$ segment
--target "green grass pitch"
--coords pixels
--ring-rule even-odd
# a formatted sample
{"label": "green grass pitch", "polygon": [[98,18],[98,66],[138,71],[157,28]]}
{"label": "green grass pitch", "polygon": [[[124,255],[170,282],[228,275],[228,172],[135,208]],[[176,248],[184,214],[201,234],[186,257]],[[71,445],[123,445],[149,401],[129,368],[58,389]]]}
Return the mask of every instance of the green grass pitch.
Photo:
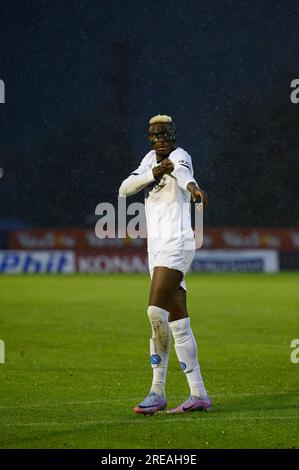
{"label": "green grass pitch", "polygon": [[[200,363],[205,383],[214,403],[212,411],[172,416],[162,413],[149,417],[134,414],[131,409],[147,394],[151,381],[151,371],[148,352],[150,331],[146,313],[150,277],[145,275],[8,276],[0,278],[0,338],[5,341],[6,362],[0,366],[0,448],[154,448],[158,449],[177,448],[299,448],[299,365],[290,361],[292,339],[299,338],[299,273],[284,273],[275,275],[249,274],[227,274],[219,275],[197,274],[187,276],[188,304],[193,330],[198,342]],[[174,406],[189,395],[186,379],[179,366],[172,346],[167,383],[168,406]]]}

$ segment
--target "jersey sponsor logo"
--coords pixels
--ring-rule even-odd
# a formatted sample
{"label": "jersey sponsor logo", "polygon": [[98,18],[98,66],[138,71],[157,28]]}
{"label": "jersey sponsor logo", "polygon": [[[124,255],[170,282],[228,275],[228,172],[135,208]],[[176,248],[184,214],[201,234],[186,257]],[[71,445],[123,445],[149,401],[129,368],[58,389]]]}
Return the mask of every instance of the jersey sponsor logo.
{"label": "jersey sponsor logo", "polygon": [[149,194],[149,193],[153,191],[154,193],[159,192],[162,188],[166,186],[166,180],[165,176],[164,176],[157,180],[156,180],[149,185],[145,188],[145,198],[148,198]]}
{"label": "jersey sponsor logo", "polygon": [[158,191],[163,188],[166,184],[166,179],[164,175],[163,177],[162,177],[154,182],[153,190]]}
{"label": "jersey sponsor logo", "polygon": [[155,355],[151,355],[151,364],[154,365],[158,365],[161,361],[161,357],[157,354],[153,354]]}

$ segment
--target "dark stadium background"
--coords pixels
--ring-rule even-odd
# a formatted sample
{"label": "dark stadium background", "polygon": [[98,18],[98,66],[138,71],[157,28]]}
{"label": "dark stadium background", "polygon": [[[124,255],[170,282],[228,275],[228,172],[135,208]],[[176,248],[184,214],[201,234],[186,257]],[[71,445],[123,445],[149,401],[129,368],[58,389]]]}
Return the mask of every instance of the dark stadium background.
{"label": "dark stadium background", "polygon": [[[264,241],[240,244],[240,248],[271,248],[271,243],[280,250],[280,267],[285,268],[299,268],[298,239],[299,134],[298,129],[299,106],[290,101],[290,82],[298,76],[299,43],[298,22],[299,7],[296,1],[245,1],[127,2],[119,1],[35,2],[14,0],[1,3],[0,26],[0,77],[5,83],[5,104],[0,104],[0,195],[1,201],[0,224],[0,248],[29,248],[15,244],[13,230],[31,229],[34,241],[48,232],[33,232],[38,228],[55,229],[87,228],[93,231],[97,218],[94,213],[97,203],[105,201],[116,204],[119,185],[149,149],[147,138],[147,123],[150,116],[159,113],[173,115],[179,135],[179,144],[192,155],[196,179],[209,194],[209,207],[205,214],[205,228],[259,229],[250,233],[254,239],[257,235]],[[267,229],[286,229],[270,234]],[[68,248],[62,244],[54,244],[54,248]],[[215,243],[218,248],[228,246]]]}

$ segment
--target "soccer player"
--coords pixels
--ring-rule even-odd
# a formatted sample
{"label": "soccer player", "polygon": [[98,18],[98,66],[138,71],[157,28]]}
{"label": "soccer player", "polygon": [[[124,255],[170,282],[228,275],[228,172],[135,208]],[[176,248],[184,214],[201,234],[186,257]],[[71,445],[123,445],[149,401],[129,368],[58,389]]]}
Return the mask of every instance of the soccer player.
{"label": "soccer player", "polygon": [[199,188],[193,176],[192,158],[186,151],[176,145],[176,129],[171,116],[158,115],[151,118],[149,122],[149,139],[153,149],[145,155],[138,168],[123,181],[119,189],[119,195],[125,197],[145,189],[145,209],[147,225],[147,238],[148,258],[151,283],[147,312],[152,330],[152,337],[150,341],[150,355],[153,372],[153,380],[148,396],[134,408],[135,413],[149,414],[166,409],[167,403],[165,388],[166,376],[172,333],[176,354],[190,386],[190,397],[176,408],[168,410],[168,413],[180,413],[198,410],[208,410],[212,405],[204,385],[197,356],[197,345],[190,326],[190,320],[186,305],[186,283],[184,277],[192,262],[195,251],[195,241],[191,224],[190,205],[191,196],[194,202],[200,198],[204,208],[208,202],[205,192]]}

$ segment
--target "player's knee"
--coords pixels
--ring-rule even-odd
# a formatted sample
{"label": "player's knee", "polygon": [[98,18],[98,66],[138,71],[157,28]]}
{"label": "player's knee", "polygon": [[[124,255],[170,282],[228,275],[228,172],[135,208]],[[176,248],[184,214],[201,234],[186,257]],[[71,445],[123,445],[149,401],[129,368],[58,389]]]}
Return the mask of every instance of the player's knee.
{"label": "player's knee", "polygon": [[169,326],[176,344],[180,344],[183,343],[189,339],[190,335],[192,335],[192,333],[190,327],[190,319],[189,317],[187,318],[183,318],[176,321],[169,322]]}
{"label": "player's knee", "polygon": [[168,311],[159,307],[152,305],[150,305],[147,310],[147,313],[151,324],[154,329],[158,329],[163,325],[168,322]]}

